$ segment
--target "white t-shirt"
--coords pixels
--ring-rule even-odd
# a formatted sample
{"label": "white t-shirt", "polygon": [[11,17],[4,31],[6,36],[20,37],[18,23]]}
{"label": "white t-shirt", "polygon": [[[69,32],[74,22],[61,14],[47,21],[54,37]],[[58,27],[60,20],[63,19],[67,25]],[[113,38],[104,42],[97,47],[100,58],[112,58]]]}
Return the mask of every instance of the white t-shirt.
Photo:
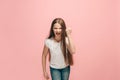
{"label": "white t-shirt", "polygon": [[[52,38],[48,39],[45,40],[45,45],[49,48],[51,57],[50,60],[50,66],[57,69],[65,68],[67,66],[64,60],[64,58],[61,48],[60,44],[61,46],[61,42],[57,42]],[[67,41],[66,40],[66,42],[67,42]]]}

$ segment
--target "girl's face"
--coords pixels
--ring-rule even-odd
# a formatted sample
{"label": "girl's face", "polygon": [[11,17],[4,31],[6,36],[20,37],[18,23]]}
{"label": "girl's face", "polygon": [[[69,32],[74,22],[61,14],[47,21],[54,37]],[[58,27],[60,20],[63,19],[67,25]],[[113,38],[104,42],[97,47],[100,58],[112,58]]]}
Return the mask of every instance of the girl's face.
{"label": "girl's face", "polygon": [[62,27],[59,23],[55,23],[53,27],[53,31],[55,35],[55,37],[61,37],[62,31]]}

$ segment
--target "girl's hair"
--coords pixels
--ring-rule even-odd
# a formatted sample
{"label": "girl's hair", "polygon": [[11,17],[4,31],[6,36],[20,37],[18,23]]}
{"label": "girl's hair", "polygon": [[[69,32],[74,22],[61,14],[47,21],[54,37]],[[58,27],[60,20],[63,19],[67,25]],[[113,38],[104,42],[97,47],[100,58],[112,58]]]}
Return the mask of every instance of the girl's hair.
{"label": "girl's hair", "polygon": [[69,51],[66,47],[66,35],[67,37],[66,32],[66,25],[63,19],[61,18],[55,18],[52,22],[49,36],[48,38],[55,37],[55,35],[53,31],[53,27],[55,23],[59,23],[61,25],[62,29],[61,42],[61,46],[63,53],[65,62],[67,63],[65,64],[69,63],[67,64],[73,65],[73,58],[72,53],[71,55]]}

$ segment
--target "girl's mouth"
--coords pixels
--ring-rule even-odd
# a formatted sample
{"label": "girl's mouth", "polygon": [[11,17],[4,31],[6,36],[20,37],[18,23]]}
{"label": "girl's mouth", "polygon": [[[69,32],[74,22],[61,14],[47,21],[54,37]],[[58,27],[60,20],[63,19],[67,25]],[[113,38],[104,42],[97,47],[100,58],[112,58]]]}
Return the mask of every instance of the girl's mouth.
{"label": "girl's mouth", "polygon": [[59,36],[61,33],[56,32],[58,33],[55,34]]}

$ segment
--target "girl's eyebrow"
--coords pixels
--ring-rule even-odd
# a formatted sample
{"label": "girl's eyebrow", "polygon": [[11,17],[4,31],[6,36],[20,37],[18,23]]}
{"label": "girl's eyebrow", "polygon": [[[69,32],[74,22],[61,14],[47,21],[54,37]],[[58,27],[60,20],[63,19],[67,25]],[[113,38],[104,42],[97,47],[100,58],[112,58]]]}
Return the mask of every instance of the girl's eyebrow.
{"label": "girl's eyebrow", "polygon": [[61,28],[52,28],[55,29],[63,29]]}

